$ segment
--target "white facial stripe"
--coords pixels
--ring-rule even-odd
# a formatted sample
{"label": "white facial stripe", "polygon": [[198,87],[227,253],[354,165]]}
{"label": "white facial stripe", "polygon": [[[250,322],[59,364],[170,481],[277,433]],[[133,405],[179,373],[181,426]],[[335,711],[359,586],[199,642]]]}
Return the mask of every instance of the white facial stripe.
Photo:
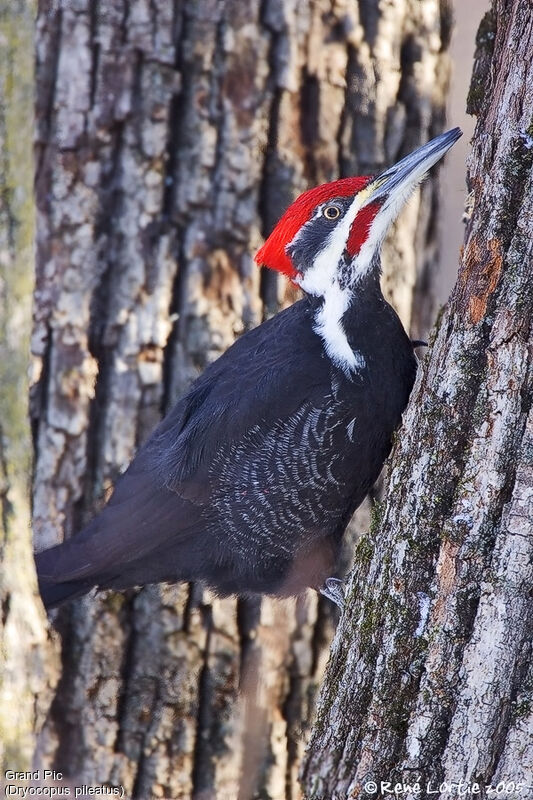
{"label": "white facial stripe", "polygon": [[348,288],[341,288],[338,282],[337,269],[349,236],[351,226],[359,211],[371,194],[371,190],[363,189],[355,197],[345,214],[326,239],[324,247],[315,256],[313,264],[297,282],[306,293],[323,297],[325,301],[315,317],[314,331],[322,338],[327,355],[339,367],[349,375],[365,367],[364,357],[350,347],[342,323],[342,318],[350,303],[351,294]]}
{"label": "white facial stripe", "polygon": [[324,246],[315,256],[312,267],[305,271],[305,275],[299,280],[299,284],[304,291],[315,296],[324,296],[326,291],[337,278],[337,268],[348,239],[351,226],[356,217],[358,212],[372,193],[370,189],[362,189],[354,198],[344,216],[334,228],[325,241]]}

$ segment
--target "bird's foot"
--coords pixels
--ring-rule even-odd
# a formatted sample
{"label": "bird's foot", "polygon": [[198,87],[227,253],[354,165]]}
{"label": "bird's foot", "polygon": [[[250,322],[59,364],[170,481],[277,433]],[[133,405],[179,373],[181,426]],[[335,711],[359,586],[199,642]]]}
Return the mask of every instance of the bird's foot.
{"label": "bird's foot", "polygon": [[331,577],[326,579],[323,586],[319,589],[319,593],[326,597],[338,606],[338,607],[342,612],[344,610],[345,602],[345,590],[343,581],[337,578]]}

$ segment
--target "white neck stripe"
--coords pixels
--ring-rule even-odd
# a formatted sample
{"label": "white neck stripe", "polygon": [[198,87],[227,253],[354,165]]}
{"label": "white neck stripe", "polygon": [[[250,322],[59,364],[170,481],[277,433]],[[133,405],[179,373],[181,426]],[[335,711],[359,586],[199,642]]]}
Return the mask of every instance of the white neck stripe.
{"label": "white neck stripe", "polygon": [[316,255],[312,264],[299,281],[301,288],[308,294],[323,297],[324,301],[322,306],[315,316],[314,330],[321,337],[327,354],[331,361],[348,375],[355,373],[366,366],[363,356],[351,348],[342,323],[342,319],[349,305],[351,293],[348,288],[342,288],[339,284],[337,271],[350,231],[351,226],[366,198],[366,194],[363,190],[357,194],[340,222],[331,232],[325,242],[325,246]]}
{"label": "white neck stripe", "polygon": [[362,354],[351,349],[342,322],[342,318],[348,307],[351,294],[348,289],[341,289],[336,281],[324,295],[324,303],[315,316],[314,330],[322,338],[326,352],[330,359],[348,375],[358,372],[365,367],[365,360]]}
{"label": "white neck stripe", "polygon": [[[357,372],[365,367],[365,360],[361,353],[353,350],[350,346],[342,323],[342,319],[350,302],[351,292],[349,287],[341,288],[337,271],[349,236],[351,227],[359,211],[365,204],[373,190],[362,189],[355,196],[343,217],[326,239],[323,247],[316,255],[310,268],[296,280],[307,294],[322,297],[325,301],[315,317],[314,331],[322,338],[327,355],[332,361],[349,375]],[[301,234],[305,226],[296,235]]]}

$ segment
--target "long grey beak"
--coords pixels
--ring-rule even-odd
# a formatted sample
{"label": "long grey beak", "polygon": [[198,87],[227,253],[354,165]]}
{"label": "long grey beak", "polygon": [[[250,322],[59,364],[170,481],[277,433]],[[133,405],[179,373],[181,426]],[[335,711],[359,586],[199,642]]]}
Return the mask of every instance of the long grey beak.
{"label": "long grey beak", "polygon": [[402,159],[394,165],[374,178],[367,187],[368,195],[368,202],[385,199],[392,196],[403,196],[405,190],[406,194],[419,183],[427,172],[453,145],[463,135],[459,127],[441,134]]}

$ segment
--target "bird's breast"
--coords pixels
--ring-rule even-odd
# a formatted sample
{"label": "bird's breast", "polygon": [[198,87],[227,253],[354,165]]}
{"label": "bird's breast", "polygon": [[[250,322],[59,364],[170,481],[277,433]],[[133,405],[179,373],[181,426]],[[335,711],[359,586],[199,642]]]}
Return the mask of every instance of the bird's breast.
{"label": "bird's breast", "polygon": [[310,536],[326,536],[334,530],[346,512],[373,481],[384,456],[376,451],[376,435],[369,435],[368,426],[358,424],[357,410],[344,400],[336,400],[329,394],[323,405],[307,404],[289,417],[268,428],[258,423],[239,440],[217,456],[211,470],[212,487],[211,506],[237,551],[249,553],[252,546],[258,559],[270,559],[275,552],[282,556],[294,552],[295,540],[304,541]]}

